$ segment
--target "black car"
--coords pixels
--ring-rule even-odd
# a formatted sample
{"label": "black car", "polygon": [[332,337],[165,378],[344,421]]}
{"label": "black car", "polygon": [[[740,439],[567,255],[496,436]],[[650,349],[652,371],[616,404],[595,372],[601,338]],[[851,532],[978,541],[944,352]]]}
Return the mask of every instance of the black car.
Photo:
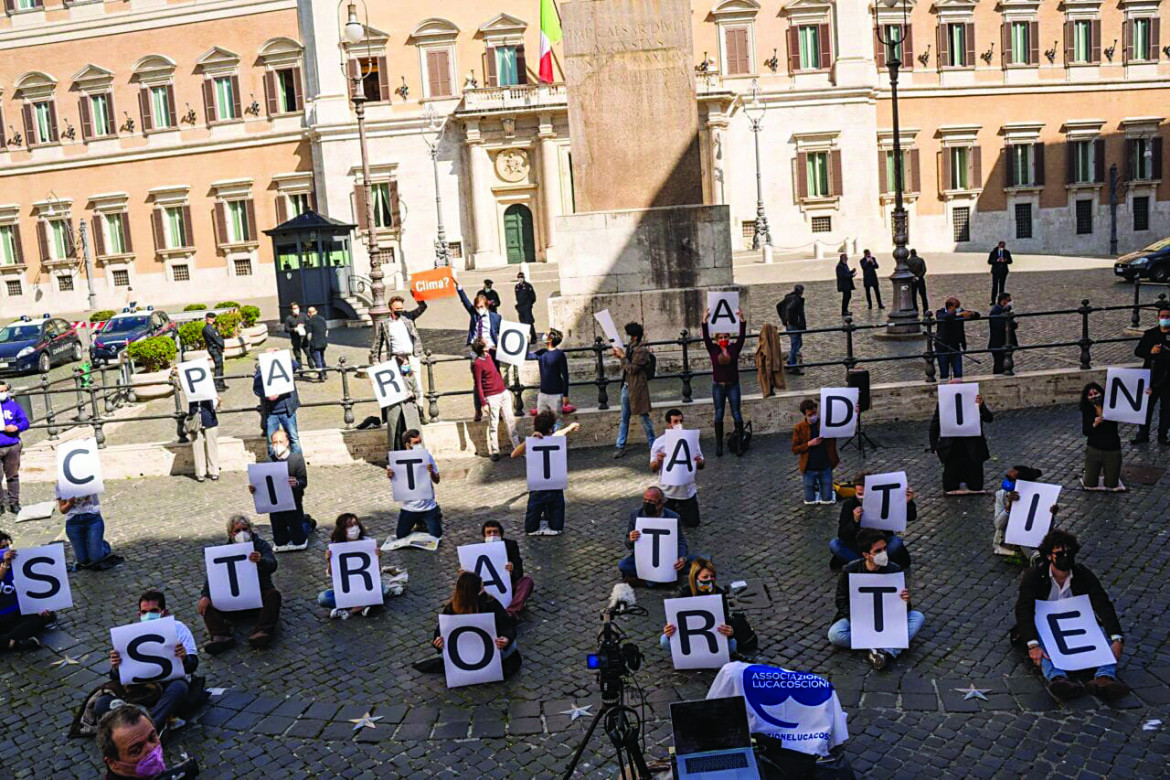
{"label": "black car", "polygon": [[148,309],[127,309],[111,318],[103,328],[95,335],[90,349],[92,361],[96,364],[117,361],[119,355],[130,343],[155,336],[166,335],[173,337],[176,327],[165,312]]}
{"label": "black car", "polygon": [[1170,237],[1152,244],[1141,250],[1121,256],[1114,265],[1115,275],[1122,277],[1127,281],[1132,281],[1136,279],[1148,279],[1154,282],[1170,282]]}
{"label": "black car", "polygon": [[81,360],[84,356],[84,348],[74,326],[66,320],[45,315],[41,320],[34,320],[26,316],[0,329],[0,373],[17,374],[38,371],[46,374],[53,365]]}

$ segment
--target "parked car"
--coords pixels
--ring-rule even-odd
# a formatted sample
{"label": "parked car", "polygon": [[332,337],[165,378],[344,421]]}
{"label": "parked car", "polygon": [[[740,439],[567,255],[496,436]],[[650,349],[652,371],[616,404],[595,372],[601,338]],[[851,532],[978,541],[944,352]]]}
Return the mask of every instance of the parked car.
{"label": "parked car", "polygon": [[153,310],[153,306],[145,309],[127,308],[110,319],[104,328],[94,336],[93,343],[90,349],[92,361],[96,365],[117,360],[119,355],[130,343],[151,337],[162,335],[175,336],[176,326],[165,312]]}
{"label": "parked car", "polygon": [[1157,282],[1170,282],[1170,238],[1165,238],[1150,245],[1141,250],[1129,253],[1118,258],[1114,266],[1115,275],[1122,277],[1129,282],[1139,278]]}
{"label": "parked car", "polygon": [[84,348],[74,326],[68,321],[45,314],[41,320],[34,320],[26,315],[0,329],[0,373],[15,374],[37,371],[47,373],[53,365],[81,360],[84,356]]}

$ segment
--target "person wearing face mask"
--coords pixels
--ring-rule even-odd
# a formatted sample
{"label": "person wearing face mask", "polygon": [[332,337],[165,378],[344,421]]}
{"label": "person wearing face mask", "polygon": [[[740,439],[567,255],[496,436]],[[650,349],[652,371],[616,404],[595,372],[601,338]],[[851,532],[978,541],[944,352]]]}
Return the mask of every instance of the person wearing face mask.
{"label": "person wearing face mask", "polygon": [[[668,455],[665,437],[658,437],[651,448],[649,466],[651,471],[659,474],[659,486],[666,498],[665,507],[680,516],[681,525],[688,528],[697,528],[701,522],[700,506],[697,497],[697,482],[693,479],[688,483],[680,486],[666,485],[663,480],[663,466]],[[684,425],[682,410],[672,408],[667,411],[664,417],[667,429],[682,430]],[[692,477],[706,465],[700,448],[698,446],[692,456],[696,469],[691,472]]]}
{"label": "person wearing face mask", "polygon": [[[1042,470],[1024,465],[1017,465],[1008,470],[1000,487],[995,494],[995,504],[993,554],[1026,560],[1034,566],[1039,560],[1037,549],[1020,545],[1005,545],[1005,534],[1010,514],[1011,507],[1020,497],[1016,489],[1017,480],[1033,482],[1038,481],[1042,475]],[[1053,505],[1051,509],[1054,523],[1059,507]]]}
{"label": "person wearing face mask", "polygon": [[[936,404],[929,431],[930,450],[937,454],[943,466],[942,480],[944,492],[947,496],[984,493],[984,463],[992,457],[982,428],[979,436],[953,437],[942,437],[940,415]],[[981,394],[975,397],[982,425],[993,422],[993,415]]]}
{"label": "person wearing face mask", "polygon": [[498,310],[501,300],[498,292],[493,289],[493,281],[490,279],[485,279],[483,288],[475,294],[477,298],[481,296],[487,300],[488,308],[493,312]]}
{"label": "person wearing face mask", "polygon": [[[637,567],[633,550],[634,544],[642,535],[635,529],[638,517],[672,518],[679,520],[679,514],[665,507],[666,498],[661,488],[654,486],[644,490],[642,506],[629,512],[625,545],[631,552],[618,563],[619,572],[626,583],[637,586],[645,584],[653,588],[657,583],[645,583],[637,577]],[[681,574],[686,566],[690,565],[697,557],[690,554],[681,520],[678,524],[678,557],[673,568]]]}
{"label": "person wearing face mask", "polygon": [[1115,661],[1121,661],[1124,637],[1115,608],[1096,576],[1086,567],[1074,561],[1081,547],[1075,536],[1065,530],[1053,529],[1042,540],[1039,551],[1046,565],[1029,568],[1021,577],[1018,598],[1015,608],[1016,623],[1011,633],[1014,643],[1026,645],[1029,658],[1041,671],[1053,696],[1062,700],[1079,697],[1087,691],[1110,701],[1118,700],[1130,693],[1130,687],[1116,678],[1116,662],[1096,668],[1092,681],[1084,685],[1070,678],[1068,674],[1054,665],[1046,652],[1035,625],[1035,605],[1037,601],[1057,601],[1083,595],[1088,595],[1097,620],[1109,639]]}
{"label": "person wearing face mask", "polygon": [[29,429],[30,423],[23,409],[11,396],[10,384],[0,379],[0,415],[2,422],[0,429],[0,469],[6,484],[0,492],[0,514],[7,510],[18,516],[21,510],[19,473],[20,469],[22,445],[20,437],[23,432]]}
{"label": "person wearing face mask", "polygon": [[[1120,492],[1126,490],[1120,479],[1122,464],[1121,443],[1117,421],[1103,419],[1104,391],[1100,384],[1091,381],[1083,388],[1079,407],[1082,415],[1082,432],[1086,439],[1086,448],[1084,464],[1084,474],[1080,483],[1086,490],[1111,490]],[[1104,485],[1099,484],[1104,471]]]}
{"label": "person wearing face mask", "polygon": [[[185,675],[163,683],[121,685],[119,681],[120,653],[116,650],[111,650],[109,656],[110,666],[109,677],[112,682],[94,702],[94,714],[99,720],[115,707],[115,701],[130,701],[150,707],[150,716],[153,722],[177,728],[184,724],[177,719],[173,724],[169,721],[182,706],[190,688],[191,676],[197,670],[199,663],[194,637],[184,623],[176,619],[174,623],[177,641],[173,656],[181,661]],[[142,623],[171,616],[166,607],[166,596],[161,591],[151,590],[143,593],[138,600],[138,618]]]}
{"label": "person wearing face mask", "polygon": [[159,733],[153,720],[141,707],[131,704],[116,708],[105,715],[98,724],[96,739],[107,769],[105,780],[113,780],[121,778],[191,778],[199,775],[198,762],[193,758],[187,758],[171,768],[167,768]]}
{"label": "person wearing face mask", "polygon": [[1170,417],[1167,413],[1167,407],[1170,403],[1170,306],[1159,306],[1158,317],[1158,325],[1145,331],[1135,349],[1135,355],[1143,359],[1143,366],[1151,371],[1150,386],[1145,392],[1150,396],[1147,410],[1146,423],[1139,428],[1138,434],[1131,442],[1135,444],[1148,443],[1156,404],[1161,406],[1158,427],[1158,442],[1163,445],[1170,445]]}
{"label": "person wearing face mask", "polygon": [[[308,545],[308,534],[315,526],[315,522],[307,519],[303,506],[304,493],[308,483],[306,466],[303,454],[290,448],[288,437],[284,431],[278,429],[271,436],[271,461],[287,461],[289,478],[295,502],[295,509],[269,513],[276,552],[304,551]],[[248,484],[249,493],[255,493],[255,486]]]}
{"label": "person wearing face mask", "polygon": [[[442,520],[442,511],[437,502],[436,497],[407,502],[401,505],[396,528],[396,538],[403,539],[420,525],[425,527],[428,534],[437,539],[441,539],[443,535]],[[416,429],[405,431],[401,439],[404,450],[411,450],[422,445],[421,433]],[[425,456],[427,471],[434,486],[439,484],[442,477],[432,455],[428,452]],[[393,469],[387,468],[387,479],[394,480]]]}
{"label": "person wearing face mask", "polygon": [[1005,368],[1006,346],[1018,347],[1018,321],[1008,315],[1012,310],[1012,298],[1010,293],[1000,293],[997,303],[990,309],[988,321],[989,333],[988,349],[992,350],[993,364],[993,374],[1004,374]]}
{"label": "person wearing face mask", "polygon": [[198,615],[202,616],[210,638],[204,649],[210,656],[218,655],[235,646],[236,642],[232,634],[232,620],[256,620],[248,643],[255,649],[263,649],[269,646],[276,628],[282,602],[282,595],[275,587],[272,577],[278,566],[273,550],[269,543],[257,534],[247,517],[240,513],[230,517],[227,523],[227,543],[250,543],[254,546],[245,563],[255,566],[258,572],[263,606],[259,610],[223,611],[216,608],[211,599],[209,584],[205,578],[197,608]]}
{"label": "person wearing face mask", "polygon": [[[484,591],[482,579],[474,573],[462,571],[456,581],[452,598],[442,606],[441,614],[450,615],[477,614],[491,614],[495,616],[496,636],[495,643],[501,654],[504,679],[509,678],[520,669],[522,661],[517,644],[516,620],[508,614],[498,600]],[[443,642],[440,630],[437,624],[433,636],[432,644],[438,654],[442,652]],[[430,665],[424,670],[443,671],[441,659],[436,669]]]}
{"label": "person wearing face mask", "polygon": [[[716,565],[706,558],[696,557],[690,565],[687,582],[678,588],[677,598],[708,595],[718,595],[722,597],[724,616],[730,615],[727,599],[727,592],[716,583]],[[726,623],[715,627],[717,632],[728,638],[729,652],[734,655],[737,649],[737,642],[732,626]],[[668,652],[670,651],[670,639],[677,631],[677,626],[668,623],[664,626],[660,639],[660,646]]]}
{"label": "person wearing face mask", "polygon": [[878,260],[872,254],[870,250],[865,249],[859,262],[863,275],[863,282],[867,303],[867,309],[873,310],[873,303],[871,294],[876,297],[879,311],[885,308],[882,302],[880,290],[880,282],[877,273],[879,266]]}
{"label": "person wearing face mask", "polygon": [[577,409],[570,404],[569,396],[570,386],[570,376],[566,354],[558,348],[563,339],[563,334],[555,329],[550,329],[545,335],[545,347],[527,353],[526,360],[538,360],[539,372],[539,385],[536,409],[531,413],[535,415],[546,410],[557,416],[571,413]]}
{"label": "person wearing face mask", "polygon": [[515,288],[515,308],[517,312],[517,322],[530,325],[530,341],[534,343],[537,339],[533,309],[537,301],[537,295],[533,285],[527,281],[523,272],[518,272]]}
{"label": "person wearing face mask", "polygon": [[714,427],[716,442],[716,457],[722,457],[724,444],[724,414],[726,404],[730,404],[737,439],[742,435],[743,423],[741,408],[741,391],[738,361],[745,341],[747,325],[742,311],[735,312],[739,322],[739,332],[733,343],[728,333],[717,333],[713,340],[709,332],[709,309],[705,309],[702,324],[703,340],[711,361],[712,369],[712,396],[715,410]]}
{"label": "person wearing face mask", "polygon": [[[524,531],[528,536],[558,535],[563,532],[566,506],[563,489],[548,489],[546,490],[530,490],[526,509]],[[556,415],[552,411],[546,410],[539,413],[534,420],[534,428],[533,437],[540,439],[552,436],[568,436],[580,429],[580,424],[575,422],[564,428],[555,431]],[[521,441],[510,454],[512,458],[523,457],[526,451],[526,441]]]}
{"label": "person wearing face mask", "polygon": [[[829,543],[830,550],[838,561],[843,564],[862,559],[857,544],[857,537],[861,527],[865,479],[873,472],[861,471],[854,476],[853,481],[855,496],[843,501],[840,510],[838,532],[837,537]],[[902,539],[891,531],[883,531],[887,544],[887,553],[904,569],[910,568],[910,558]],[[908,485],[906,490],[907,506],[906,520],[908,527],[917,520],[917,511],[914,491]]]}
{"label": "person wearing face mask", "polygon": [[307,309],[307,342],[310,352],[310,365],[317,369],[315,381],[320,382],[326,382],[326,369],[325,355],[328,345],[328,325],[324,317],[319,314],[316,306],[310,305]]}
{"label": "person wearing face mask", "polygon": [[495,520],[488,520],[482,526],[482,532],[485,543],[501,543],[505,545],[508,561],[505,568],[509,573],[512,583],[512,599],[510,604],[505,610],[507,614],[514,618],[518,618],[525,606],[534,589],[534,580],[525,574],[524,566],[518,544],[515,540],[505,538],[502,524]]}
{"label": "person wearing face mask", "polygon": [[12,546],[12,537],[7,533],[0,530],[0,654],[11,651],[26,651],[38,649],[41,645],[36,635],[56,620],[55,613],[45,610],[38,614],[24,615],[20,613],[12,569],[18,553]]}
{"label": "person wearing face mask", "polygon": [[381,323],[373,348],[373,364],[380,363],[392,356],[398,358],[399,364],[408,363],[410,368],[404,375],[404,379],[413,387],[415,403],[421,419],[426,419],[422,405],[423,394],[421,386],[421,377],[422,367],[420,359],[422,355],[421,338],[415,321],[427,311],[427,302],[417,300],[418,306],[414,309],[407,312],[403,296],[394,295],[388,302],[389,314]]}
{"label": "person wearing face mask", "polygon": [[818,402],[811,399],[804,399],[798,408],[804,417],[793,427],[792,450],[799,458],[799,466],[802,476],[805,505],[822,504],[835,504],[836,498],[833,483],[833,471],[839,463],[835,439],[820,437]]}
{"label": "person wearing face mask", "polygon": [[475,296],[474,302],[469,300],[466,293],[457,280],[456,290],[462,304],[469,317],[468,333],[465,345],[470,346],[477,338],[483,341],[487,349],[494,353],[498,340],[502,317],[492,309],[490,300],[486,297],[482,291]]}
{"label": "person wearing face mask", "polygon": [[490,459],[494,462],[500,459],[498,435],[499,420],[503,419],[509,440],[514,448],[519,444],[520,440],[516,430],[513,395],[506,385],[493,356],[486,355],[486,344],[477,338],[471,345],[475,358],[472,365],[475,403],[482,413],[487,413],[486,443]]}
{"label": "person wearing face mask", "polygon": [[[261,416],[261,424],[265,437],[270,440],[277,430],[284,430],[293,452],[301,452],[296,414],[300,406],[299,397],[295,384],[290,392],[278,395],[266,396],[258,362],[254,372],[253,385],[253,394],[260,400]],[[300,369],[300,363],[293,363],[294,372]],[[270,445],[268,449],[270,459],[274,454]],[[277,349],[270,349],[269,352],[277,352]]]}
{"label": "person wearing face mask", "polygon": [[848,268],[848,256],[845,252],[839,255],[839,261],[835,269],[837,291],[842,295],[841,316],[845,317],[850,315],[849,305],[855,287],[854,278],[858,270]]}
{"label": "person wearing face mask", "polygon": [[[870,573],[877,574],[896,573],[904,571],[899,565],[890,561],[885,533],[879,529],[865,528],[859,531],[856,538],[857,549],[863,557],[845,565],[839,577],[835,596],[836,614],[828,632],[828,639],[836,648],[851,649],[849,577],[854,574]],[[883,650],[875,649],[866,651],[871,665],[875,670],[882,670],[903,651],[891,648]],[[908,635],[911,642],[925,622],[925,615],[918,610],[908,609]],[[910,591],[904,588],[898,596],[909,606],[911,602]]]}
{"label": "person wearing face mask", "polygon": [[[360,519],[353,513],[343,513],[338,516],[330,538],[331,543],[351,542],[374,538],[369,535]],[[334,590],[330,588],[319,593],[318,598],[319,606],[329,609],[331,619],[347,619],[352,616],[357,615],[368,617],[376,606],[355,607],[346,609],[337,607]],[[400,583],[393,583],[387,578],[382,579],[382,591],[384,600],[402,594],[404,589]],[[332,550],[327,548],[325,554],[327,576],[332,578]],[[377,547],[376,552],[380,560],[383,551]]]}

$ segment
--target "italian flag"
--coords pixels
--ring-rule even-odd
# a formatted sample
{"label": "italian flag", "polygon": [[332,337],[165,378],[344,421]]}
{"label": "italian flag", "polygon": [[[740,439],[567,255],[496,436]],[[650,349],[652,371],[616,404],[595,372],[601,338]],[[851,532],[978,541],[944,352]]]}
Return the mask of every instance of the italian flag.
{"label": "italian flag", "polygon": [[541,0],[540,21],[541,34],[540,43],[539,81],[543,83],[552,83],[554,79],[552,56],[552,43],[562,40],[562,34],[559,17],[555,4],[555,0]]}

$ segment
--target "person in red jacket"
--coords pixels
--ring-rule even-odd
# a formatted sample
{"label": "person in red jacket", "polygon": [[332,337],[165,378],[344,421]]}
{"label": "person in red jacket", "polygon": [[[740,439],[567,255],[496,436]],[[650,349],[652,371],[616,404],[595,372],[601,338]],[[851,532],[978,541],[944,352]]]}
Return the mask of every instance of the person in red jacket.
{"label": "person in red jacket", "polygon": [[513,448],[519,445],[520,441],[517,435],[513,407],[513,396],[506,386],[494,359],[487,354],[484,341],[477,338],[470,344],[475,355],[472,367],[476,408],[487,415],[487,448],[492,461],[499,461],[498,425],[502,415]]}

